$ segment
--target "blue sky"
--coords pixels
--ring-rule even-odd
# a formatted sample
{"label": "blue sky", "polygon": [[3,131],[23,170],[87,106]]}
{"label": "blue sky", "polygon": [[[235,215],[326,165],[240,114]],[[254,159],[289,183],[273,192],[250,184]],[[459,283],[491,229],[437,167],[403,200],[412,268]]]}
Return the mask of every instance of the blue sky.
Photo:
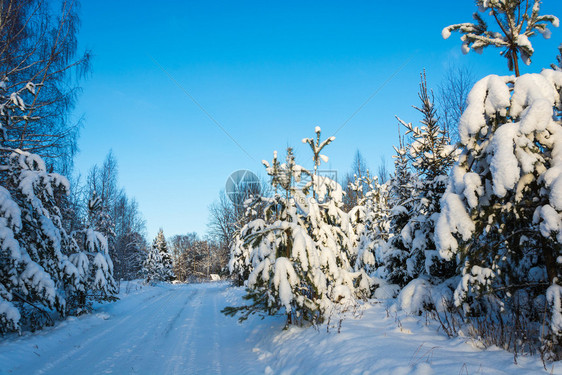
{"label": "blue sky", "polygon": [[[441,28],[453,23],[469,22],[475,9],[473,0],[441,1],[327,1],[317,2],[295,1],[110,1],[84,0],[81,11],[82,26],[79,37],[81,48],[91,49],[94,55],[92,76],[83,83],[83,91],[74,115],[85,117],[75,167],[84,175],[94,163],[101,163],[111,148],[118,159],[120,183],[137,200],[147,222],[148,235],[151,239],[161,226],[167,236],[194,231],[204,235],[208,218],[208,206],[215,200],[230,174],[239,169],[248,169],[263,176],[262,159],[271,160],[274,149],[283,154],[288,145],[295,147],[297,161],[304,165],[311,165],[311,153],[300,139],[312,136],[315,125],[321,126],[324,136],[333,135],[370,96],[379,91],[336,135],[336,140],[325,150],[330,159],[324,168],[337,170],[342,176],[348,171],[355,152],[358,148],[374,170],[383,155],[392,169],[392,146],[397,140],[397,115],[407,121],[416,121],[420,118],[410,106],[416,104],[419,74],[425,67],[430,86],[437,88],[448,66],[467,66],[478,79],[488,74],[508,74],[507,64],[496,50],[488,49],[482,54],[461,55],[459,35],[454,33],[447,41],[441,38]],[[532,40],[536,51],[531,66],[522,68],[522,72],[538,72],[554,61],[562,36],[562,30],[554,28],[550,41],[538,36]],[[166,74],[153,60],[157,61],[234,138],[244,151],[226,135]],[[562,1],[544,0],[541,13],[562,16]]]}

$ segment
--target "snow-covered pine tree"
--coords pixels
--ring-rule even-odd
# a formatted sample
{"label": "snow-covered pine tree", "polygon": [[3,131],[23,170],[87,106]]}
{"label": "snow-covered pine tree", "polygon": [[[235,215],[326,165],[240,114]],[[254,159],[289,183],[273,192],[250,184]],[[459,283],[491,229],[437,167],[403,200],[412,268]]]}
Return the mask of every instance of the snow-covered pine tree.
{"label": "snow-covered pine tree", "polygon": [[405,144],[404,139],[399,135],[399,147],[394,147],[396,153],[393,157],[395,160],[395,171],[388,183],[388,206],[390,210],[390,227],[389,238],[386,246],[382,250],[381,256],[384,266],[379,275],[387,279],[390,283],[404,286],[410,279],[406,271],[407,267],[406,262],[408,255],[408,251],[411,241],[411,236],[407,225],[411,217],[417,193],[417,177],[411,173],[408,161],[408,149],[409,145]]}
{"label": "snow-covered pine tree", "polygon": [[88,257],[84,250],[79,244],[78,232],[67,233],[64,230],[61,234],[61,247],[64,254],[68,256],[69,261],[75,266],[78,272],[78,279],[76,282],[66,283],[63,288],[66,298],[66,315],[78,315],[90,311],[91,305],[86,299],[90,286],[88,280],[89,262]]}
{"label": "snow-covered pine tree", "polygon": [[1,188],[2,196],[0,225],[4,228],[0,237],[2,255],[0,264],[1,270],[0,275],[0,319],[2,331],[19,328],[23,325],[35,329],[52,322],[50,312],[55,310],[63,317],[66,313],[66,297],[64,291],[72,292],[83,288],[79,271],[68,258],[63,247],[63,239],[68,238],[68,234],[64,231],[59,209],[54,203],[56,194],[65,194],[68,190],[68,181],[64,177],[54,173],[48,173],[43,161],[39,156],[16,150],[9,157],[8,164],[3,166],[1,170],[5,179]]}
{"label": "snow-covered pine tree", "polygon": [[85,253],[88,257],[89,269],[87,275],[88,287],[94,294],[94,299],[98,300],[114,300],[118,289],[113,276],[113,263],[110,257],[107,238],[101,231],[106,223],[109,216],[105,212],[101,198],[94,191],[88,203],[89,219],[89,225],[82,231],[84,248]]}
{"label": "snow-covered pine tree", "polygon": [[349,215],[356,236],[356,240],[353,246],[357,248],[357,253],[352,267],[356,270],[365,270],[369,275],[373,275],[378,268],[382,266],[381,255],[389,237],[390,225],[390,219],[388,205],[388,189],[387,184],[380,184],[377,176],[371,177],[368,170],[365,176],[350,184],[350,190],[361,190],[363,194],[357,194],[357,196],[364,196],[358,201],[356,206],[350,210]]}
{"label": "snow-covered pine tree", "polygon": [[92,211],[88,210],[88,221],[94,225],[96,231],[99,232],[106,238],[110,256],[118,264],[122,261],[119,257],[116,247],[116,220],[119,214],[116,210],[119,197],[125,193],[119,190],[117,182],[118,170],[117,161],[111,150],[101,166],[95,165],[90,170],[87,179],[87,185],[88,193],[90,197],[96,196],[96,208],[94,216],[92,216]]}
{"label": "snow-covered pine tree", "polygon": [[517,78],[491,75],[479,81],[469,95],[467,108],[461,119],[459,127],[462,152],[451,173],[449,184],[441,202],[442,208],[436,227],[436,241],[441,255],[446,259],[457,259],[462,269],[462,279],[455,292],[455,302],[468,313],[477,314],[491,306],[508,312],[516,309],[539,325],[545,318],[550,328],[545,334],[558,350],[562,342],[562,227],[562,121],[553,113],[561,104],[562,72],[544,69],[541,74],[527,74]]}
{"label": "snow-covered pine tree", "polygon": [[164,272],[163,271],[162,260],[160,252],[156,247],[150,246],[146,257],[143,263],[143,273],[145,277],[146,282],[150,284],[156,282],[161,281],[161,277]]}
{"label": "snow-covered pine tree", "polygon": [[168,282],[172,281],[175,277],[173,271],[173,258],[171,252],[169,251],[167,242],[162,229],[161,228],[155,240],[156,246],[159,250],[161,255],[163,268],[164,271],[163,280]]}
{"label": "snow-covered pine tree", "polygon": [[484,47],[493,46],[504,49],[499,53],[508,60],[508,69],[519,76],[519,57],[526,65],[530,64],[534,50],[529,38],[533,37],[537,32],[542,34],[544,38],[550,38],[551,32],[547,27],[549,23],[556,27],[560,26],[558,18],[552,15],[540,15],[540,0],[527,1],[519,0],[477,0],[476,3],[481,13],[486,14],[498,25],[499,31],[490,30],[484,18],[477,11],[472,15],[477,23],[463,23],[447,26],[442,31],[443,38],[447,39],[453,30],[461,32],[462,50],[465,55],[471,49],[480,54]]}
{"label": "snow-covered pine tree", "polygon": [[[75,244],[63,227],[60,209],[56,205],[58,194],[67,194],[69,187],[68,179],[56,173],[48,173],[44,162],[39,156],[11,148],[6,138],[5,130],[28,109],[21,96],[24,91],[33,94],[35,89],[34,84],[28,84],[15,93],[7,93],[5,89],[6,85],[0,84],[0,97],[1,109],[0,116],[1,143],[0,152],[3,163],[0,167],[1,178],[0,197],[0,332],[18,330],[23,326],[35,329],[52,322],[51,312],[56,311],[63,317],[66,313],[66,298],[83,289],[84,285],[79,271],[67,257],[73,251],[78,251],[76,246],[65,246]],[[34,116],[30,121],[40,120]]]}
{"label": "snow-covered pine tree", "polygon": [[[244,221],[252,225],[243,225],[235,234],[229,260],[228,268],[231,275],[235,275],[241,283],[248,280],[250,274],[253,270],[253,266],[250,259],[253,248],[252,242],[245,241],[252,237],[254,232],[259,232],[265,229],[266,226],[272,224],[277,220],[285,218],[287,214],[283,214],[285,206],[295,192],[294,188],[294,184],[301,179],[301,175],[296,167],[296,165],[292,147],[288,147],[286,157],[285,163],[279,163],[277,151],[274,151],[274,155],[271,164],[263,160],[267,173],[271,179],[270,183],[273,188],[275,193],[273,197],[257,196],[247,202]],[[263,213],[262,218],[256,215],[258,212]],[[258,210],[254,209],[259,206]]]}
{"label": "snow-covered pine tree", "polygon": [[174,279],[173,268],[173,258],[171,253],[169,252],[166,240],[162,229],[160,229],[153,242],[143,266],[147,281],[148,282],[153,282],[162,281],[169,282]]}
{"label": "snow-covered pine tree", "polygon": [[[456,265],[453,261],[445,262],[439,257],[435,247],[434,238],[435,221],[440,210],[440,200],[446,188],[450,169],[456,159],[455,147],[451,145],[450,139],[447,131],[440,126],[437,116],[432,93],[428,90],[425,70],[421,75],[419,96],[421,103],[420,107],[413,106],[422,114],[421,127],[414,127],[411,123],[407,123],[397,117],[399,121],[407,130],[405,134],[411,138],[411,143],[408,150],[409,163],[417,179],[416,190],[416,198],[410,213],[410,217],[403,233],[407,233],[407,238],[403,238],[403,243],[407,245],[407,254],[403,254],[402,264],[393,264],[394,269],[398,265],[406,268],[399,273],[406,275],[405,283],[421,276],[430,277],[436,282],[454,275]],[[391,273],[398,272],[392,268]]]}
{"label": "snow-covered pine tree", "polygon": [[[313,152],[314,173],[295,163],[292,154],[288,152],[287,163],[281,164],[277,161],[276,153],[272,164],[264,161],[267,172],[272,178],[272,184],[276,191],[265,210],[265,218],[253,220],[242,228],[239,239],[236,243],[243,249],[233,249],[233,254],[247,254],[252,269],[247,282],[247,299],[252,301],[252,305],[227,308],[223,311],[230,316],[242,311],[242,320],[250,314],[260,311],[273,314],[284,308],[288,324],[299,324],[304,321],[319,323],[335,310],[343,310],[356,305],[358,299],[368,296],[370,287],[368,277],[363,271],[353,273],[348,255],[353,251],[350,237],[354,235],[348,216],[342,209],[342,189],[336,182],[317,174],[321,159],[326,162],[328,158],[320,153],[324,147],[333,141],[334,136],[320,142],[320,128],[316,127],[316,139],[304,138],[303,142],[309,144]],[[304,175],[309,180],[306,184],[298,184]]]}
{"label": "snow-covered pine tree", "polygon": [[[242,285],[248,280],[250,273],[254,270],[250,259],[252,251],[252,242],[247,242],[247,239],[252,237],[254,232],[260,232],[265,228],[267,219],[258,218],[250,221],[251,225],[247,224],[235,232],[229,259],[228,268],[230,275],[236,277],[238,285]],[[272,198],[259,197],[260,204],[265,204],[268,208],[274,204]],[[272,211],[266,210],[270,215]],[[272,220],[268,220],[269,224],[273,222]],[[258,204],[256,201],[254,204]]]}

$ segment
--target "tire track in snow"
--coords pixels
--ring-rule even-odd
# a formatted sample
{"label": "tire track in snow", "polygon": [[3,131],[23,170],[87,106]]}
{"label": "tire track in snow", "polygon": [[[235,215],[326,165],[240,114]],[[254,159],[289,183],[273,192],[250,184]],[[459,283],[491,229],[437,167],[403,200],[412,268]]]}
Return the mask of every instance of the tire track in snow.
{"label": "tire track in snow", "polygon": [[189,332],[191,337],[189,344],[189,353],[187,367],[187,374],[195,374],[195,368],[194,364],[196,363],[197,353],[195,345],[198,340],[197,339],[196,335],[193,334],[195,326],[195,324],[199,317],[203,297],[205,294],[205,292],[201,293],[201,289],[198,288],[198,293],[196,295],[197,298],[194,298],[192,305],[194,307],[192,319],[192,323],[189,328]]}
{"label": "tire track in snow", "polygon": [[[92,336],[86,339],[79,345],[74,347],[69,351],[61,355],[59,354],[48,356],[57,358],[57,359],[48,363],[43,367],[35,372],[38,375],[44,374],[53,369],[60,364],[66,362],[72,357],[78,355],[82,352],[85,352],[85,355],[90,355],[90,347],[96,345],[99,339],[110,334],[114,331],[116,327],[123,325],[133,318],[135,323],[143,316],[142,312],[153,307],[165,298],[170,296],[173,291],[171,290],[167,290],[156,297],[145,299],[142,301],[153,300],[147,305],[141,307],[137,314],[129,314],[114,321],[109,320],[110,325],[99,333]],[[87,330],[81,334],[83,335],[87,334],[90,330]]]}
{"label": "tire track in snow", "polygon": [[[177,374],[183,372],[190,374],[190,361],[194,360],[193,349],[193,333],[195,325],[199,316],[199,307],[201,303],[200,289],[195,289],[191,295],[187,316],[183,320],[184,322],[189,321],[188,323],[181,326],[183,329],[176,334],[183,336],[176,341],[176,345],[173,354],[174,361],[169,361],[165,374]],[[188,371],[184,371],[187,367]],[[186,358],[188,363],[186,365]]]}
{"label": "tire track in snow", "polygon": [[218,324],[218,317],[223,315],[219,312],[218,299],[223,297],[220,292],[225,288],[222,284],[204,285],[195,286],[197,292],[190,304],[192,308],[188,318],[189,322],[182,331],[183,337],[181,341],[179,339],[174,355],[178,360],[171,364],[164,373],[177,374],[177,373],[196,374],[222,374],[224,371],[222,361],[222,345],[220,341],[220,328]]}
{"label": "tire track in snow", "polygon": [[[186,303],[181,303],[181,308],[177,314],[172,318],[168,320],[168,325],[164,332],[164,336],[168,336],[170,333],[176,322],[178,322],[180,317],[185,310],[185,309],[187,305],[187,300]],[[188,300],[192,300],[194,295],[197,293],[193,291],[184,299]]]}
{"label": "tire track in snow", "polygon": [[[12,362],[6,370],[14,374],[68,375],[85,374],[148,374],[247,374],[259,373],[264,370],[257,362],[257,356],[252,352],[253,344],[247,342],[247,328],[237,324],[235,320],[226,317],[219,311],[225,304],[232,303],[229,299],[229,286],[224,283],[193,284],[148,288],[141,293],[129,296],[114,304],[104,305],[98,312],[111,314],[109,320],[101,320],[94,316],[77,319],[59,327],[54,331],[25,340],[20,344],[14,345],[4,354],[18,358],[27,358],[19,362]],[[36,342],[40,347],[36,357],[32,354],[36,349]]]}
{"label": "tire track in snow", "polygon": [[[160,373],[163,365],[175,360],[173,356],[169,355],[171,345],[176,341],[174,337],[169,335],[185,309],[188,302],[196,292],[177,287],[161,304],[158,310],[149,316],[150,321],[145,323],[153,323],[141,331],[136,325],[127,331],[134,335],[121,342],[119,351],[109,356],[97,366],[101,370],[106,369],[104,373],[131,374],[144,373],[153,374]],[[107,370],[108,366],[112,370]]]}
{"label": "tire track in snow", "polygon": [[222,352],[221,343],[219,336],[220,328],[217,321],[218,308],[217,303],[218,293],[213,294],[213,356],[213,364],[217,374],[222,374],[222,368],[220,358],[220,353]]}
{"label": "tire track in snow", "polygon": [[[139,319],[135,322],[131,322],[128,330],[120,330],[127,335],[121,335],[122,340],[118,343],[119,347],[114,352],[106,353],[107,349],[103,348],[100,357],[106,357],[103,361],[99,362],[95,369],[100,369],[99,373],[115,373],[119,374],[126,373],[136,373],[135,365],[151,355],[150,351],[154,351],[156,355],[156,349],[160,347],[152,339],[148,346],[146,340],[151,333],[153,337],[159,337],[158,333],[163,332],[160,328],[165,322],[163,318],[169,313],[170,302],[178,298],[178,292],[172,289],[165,300],[161,301],[156,311],[150,314],[150,322],[157,324],[147,325],[143,318],[143,314],[139,314]],[[77,361],[85,360],[84,356],[77,358]],[[86,355],[90,357],[91,353],[84,353]],[[120,360],[125,357],[125,361]]]}

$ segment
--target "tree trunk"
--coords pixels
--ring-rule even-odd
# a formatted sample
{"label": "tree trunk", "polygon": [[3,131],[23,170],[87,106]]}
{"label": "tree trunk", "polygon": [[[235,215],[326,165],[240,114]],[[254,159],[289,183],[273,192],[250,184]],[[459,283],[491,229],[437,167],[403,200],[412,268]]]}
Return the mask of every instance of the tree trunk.
{"label": "tree trunk", "polygon": [[556,253],[560,253],[560,249],[561,245],[557,245],[553,247],[543,241],[542,247],[543,251],[543,255],[546,267],[547,274],[549,283],[553,283],[558,276]]}
{"label": "tree trunk", "polygon": [[518,77],[520,76],[518,58],[517,51],[516,49],[512,49],[512,55],[513,65],[516,77]]}

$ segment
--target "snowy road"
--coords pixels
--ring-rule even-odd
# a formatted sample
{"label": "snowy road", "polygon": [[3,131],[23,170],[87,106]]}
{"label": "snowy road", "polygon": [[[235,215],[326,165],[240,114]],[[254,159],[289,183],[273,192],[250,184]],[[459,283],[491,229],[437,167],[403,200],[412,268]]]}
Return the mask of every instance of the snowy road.
{"label": "snowy road", "polygon": [[123,292],[119,302],[99,306],[94,314],[77,318],[70,318],[54,327],[0,341],[0,375],[11,374],[25,375],[40,374],[73,375],[90,374],[206,374],[280,374],[285,375],[318,374],[404,375],[465,374],[517,375],[522,374],[562,374],[562,362],[549,364],[546,372],[537,357],[520,357],[515,365],[513,355],[497,348],[479,349],[479,345],[461,337],[449,339],[439,331],[437,323],[390,309],[382,302],[370,301],[356,319],[349,317],[342,322],[341,333],[337,333],[337,319],[332,321],[330,331],[323,325],[317,329],[293,327],[283,332],[284,317],[280,316],[261,318],[254,315],[242,324],[220,313],[222,307],[240,304],[243,290],[224,283],[161,285]]}
{"label": "snowy road", "polygon": [[145,292],[128,296],[118,303],[102,306],[94,315],[81,318],[71,318],[55,328],[0,344],[0,374],[226,374],[263,373],[264,365],[257,366],[257,355],[252,352],[253,344],[249,338],[250,334],[233,319],[220,314],[220,310],[229,304],[231,290],[226,283],[212,284],[169,285],[152,288]]}

